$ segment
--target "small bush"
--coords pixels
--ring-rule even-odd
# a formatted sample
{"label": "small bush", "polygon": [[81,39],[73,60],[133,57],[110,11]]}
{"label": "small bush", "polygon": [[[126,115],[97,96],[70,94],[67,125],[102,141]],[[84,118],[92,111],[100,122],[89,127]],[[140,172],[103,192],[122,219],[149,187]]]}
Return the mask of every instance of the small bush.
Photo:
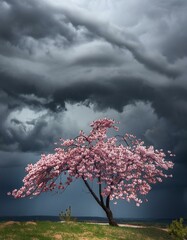
{"label": "small bush", "polygon": [[180,220],[173,220],[171,224],[169,226],[169,234],[176,240],[182,240],[187,239],[187,229],[184,225],[183,222],[183,218],[178,219]]}
{"label": "small bush", "polygon": [[71,206],[69,206],[64,213],[63,210],[59,215],[60,220],[63,221],[69,222],[70,221],[76,221],[76,219],[74,218],[72,218],[71,213]]}

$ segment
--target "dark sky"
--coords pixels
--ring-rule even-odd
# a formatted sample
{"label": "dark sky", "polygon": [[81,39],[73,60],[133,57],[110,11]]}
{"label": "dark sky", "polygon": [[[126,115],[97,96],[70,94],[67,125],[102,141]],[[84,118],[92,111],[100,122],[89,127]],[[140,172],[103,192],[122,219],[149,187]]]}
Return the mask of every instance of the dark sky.
{"label": "dark sky", "polygon": [[66,138],[76,136],[81,128],[88,132],[90,122],[98,118],[109,117],[121,122],[120,129],[121,133],[132,133],[143,139],[146,143],[165,150],[172,150],[176,155],[174,162],[173,178],[155,186],[148,196],[149,202],[138,208],[133,204],[119,202],[114,211],[116,217],[187,217],[187,43],[187,0],[125,0],[40,0],[0,0],[0,215],[56,215],[71,204],[74,215],[103,216],[102,212],[88,193],[81,182],[74,183],[66,192],[58,195],[54,193],[44,194],[37,198],[16,200],[6,196],[7,191],[21,187],[21,181],[24,176],[24,169],[28,163],[37,161],[43,152],[53,152],[54,144],[60,137]]}

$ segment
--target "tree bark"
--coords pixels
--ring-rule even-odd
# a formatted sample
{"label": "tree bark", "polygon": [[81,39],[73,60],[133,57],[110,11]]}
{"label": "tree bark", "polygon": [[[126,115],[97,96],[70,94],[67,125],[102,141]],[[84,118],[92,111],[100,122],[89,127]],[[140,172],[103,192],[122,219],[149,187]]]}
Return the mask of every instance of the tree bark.
{"label": "tree bark", "polygon": [[112,212],[110,209],[107,208],[105,209],[104,210],[107,216],[108,220],[110,226],[118,226],[117,222],[114,220]]}
{"label": "tree bark", "polygon": [[106,206],[104,203],[103,198],[101,194],[101,186],[99,186],[100,198],[100,200],[97,196],[93,191],[86,180],[83,178],[82,178],[86,186],[96,201],[102,208],[105,212],[108,219],[109,225],[114,226],[118,226],[117,222],[114,220],[112,212],[110,208],[109,202],[110,204],[110,200],[109,196],[107,197],[106,202]]}

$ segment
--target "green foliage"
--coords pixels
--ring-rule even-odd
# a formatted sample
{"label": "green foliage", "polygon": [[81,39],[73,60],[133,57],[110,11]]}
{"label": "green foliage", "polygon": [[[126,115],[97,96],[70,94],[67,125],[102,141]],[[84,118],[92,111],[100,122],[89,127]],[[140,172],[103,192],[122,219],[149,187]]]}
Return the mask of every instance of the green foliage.
{"label": "green foliage", "polygon": [[69,206],[64,213],[62,210],[61,213],[59,215],[60,220],[63,221],[69,222],[70,221],[74,221],[77,219],[73,218],[72,219],[71,212],[71,206]]}
{"label": "green foliage", "polygon": [[182,240],[187,239],[187,227],[184,226],[183,222],[183,218],[178,219],[180,220],[173,220],[171,224],[169,226],[169,234],[174,238],[172,239],[178,240]]}

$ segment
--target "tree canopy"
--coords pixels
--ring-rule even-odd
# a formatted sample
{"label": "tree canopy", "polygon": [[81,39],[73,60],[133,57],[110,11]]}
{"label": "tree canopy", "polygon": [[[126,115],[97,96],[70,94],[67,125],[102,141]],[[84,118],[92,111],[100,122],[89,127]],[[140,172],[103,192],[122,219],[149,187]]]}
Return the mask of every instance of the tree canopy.
{"label": "tree canopy", "polygon": [[[162,149],[158,150],[151,146],[145,146],[143,141],[139,140],[134,136],[130,134],[125,134],[124,136],[116,135],[113,137],[107,137],[108,130],[112,128],[116,131],[118,131],[115,120],[104,118],[95,121],[91,123],[92,130],[87,134],[81,130],[78,136],[73,139],[60,139],[60,143],[53,154],[42,154],[40,160],[34,164],[29,164],[26,168],[27,175],[23,179],[24,185],[19,189],[13,190],[11,194],[16,198],[26,197],[32,195],[38,195],[43,192],[50,191],[55,189],[64,191],[74,180],[79,178],[83,180],[85,184],[97,202],[104,210],[107,214],[107,209],[110,210],[109,201],[113,200],[124,199],[128,201],[133,200],[138,207],[142,202],[144,197],[151,189],[152,184],[162,181],[163,178],[172,177],[165,171],[173,167],[173,163],[166,160],[166,155]],[[93,191],[88,183],[95,181],[98,185],[98,194]],[[172,156],[171,152],[167,151],[169,155]]]}

